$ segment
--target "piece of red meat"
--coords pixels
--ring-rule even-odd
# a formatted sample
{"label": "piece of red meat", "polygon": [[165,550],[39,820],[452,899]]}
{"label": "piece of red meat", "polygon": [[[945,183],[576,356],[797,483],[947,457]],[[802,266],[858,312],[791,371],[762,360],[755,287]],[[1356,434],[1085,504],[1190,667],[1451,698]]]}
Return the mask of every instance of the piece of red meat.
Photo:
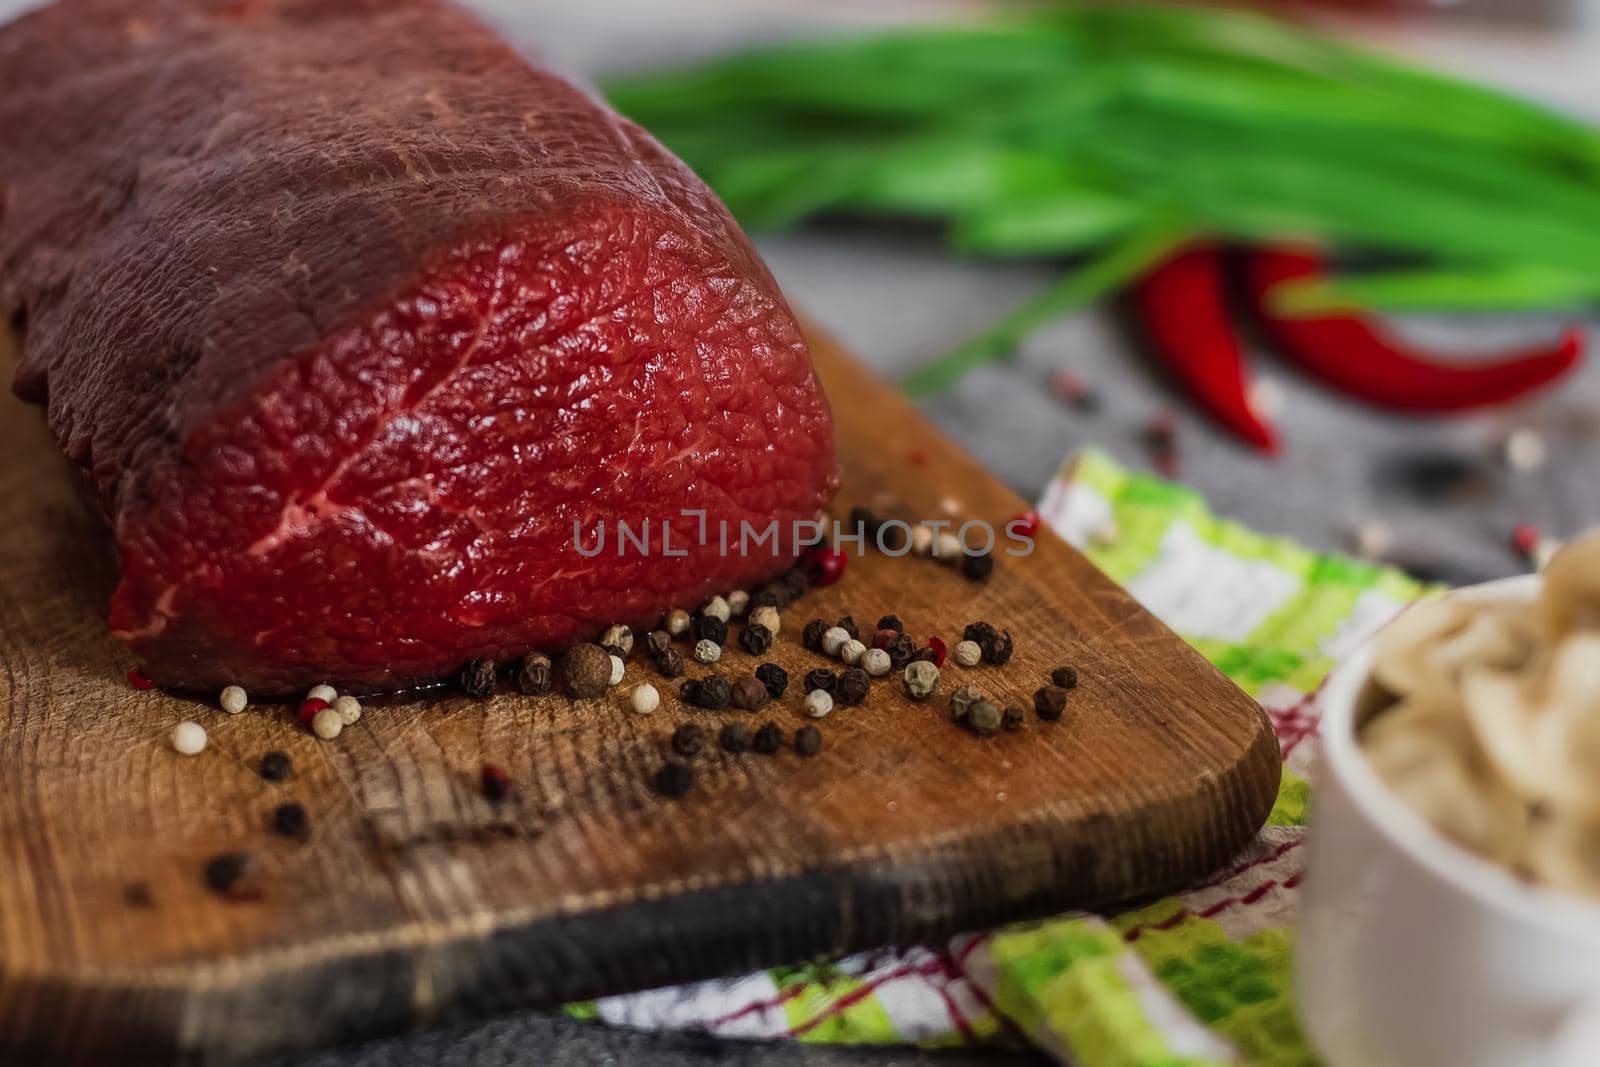
{"label": "piece of red meat", "polygon": [[[110,624],[162,685],[285,692],[323,681],[355,688],[394,689],[442,677],[467,659],[559,648],[612,622],[651,623],[664,609],[773,575],[793,563],[795,521],[813,518],[835,488],[831,419],[798,328],[770,274],[713,193],[647,134],[559,78],[528,63],[462,10],[435,0],[61,0],[0,30],[0,308],[27,326],[16,391],[45,405],[58,444],[87,473],[114,532],[122,569]],[[670,555],[616,554],[616,521],[675,520]],[[779,542],[719,549],[716,524],[779,524]],[[588,558],[573,543],[576,521],[588,551],[603,520],[606,551]],[[704,509],[710,534],[703,546],[680,509]]]}

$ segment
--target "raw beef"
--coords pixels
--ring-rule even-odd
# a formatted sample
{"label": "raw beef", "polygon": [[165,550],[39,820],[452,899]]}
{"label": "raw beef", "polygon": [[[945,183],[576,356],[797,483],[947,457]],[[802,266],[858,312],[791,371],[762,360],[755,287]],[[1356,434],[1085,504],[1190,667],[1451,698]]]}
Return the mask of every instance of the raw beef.
{"label": "raw beef", "polygon": [[[612,622],[649,623],[664,609],[767,577],[793,564],[796,521],[814,518],[835,487],[831,419],[798,328],[771,276],[712,192],[647,134],[562,80],[530,64],[460,9],[435,0],[64,0],[0,29],[0,306],[26,336],[16,391],[44,405],[60,448],[86,472],[115,536],[122,571],[109,622],[159,684],[283,693],[323,681],[360,689],[394,689],[441,677],[467,659],[559,648]],[[615,536],[618,519],[637,532],[645,519],[674,521],[668,556],[656,525],[648,555]],[[778,540],[718,547],[720,521],[778,530]]]}

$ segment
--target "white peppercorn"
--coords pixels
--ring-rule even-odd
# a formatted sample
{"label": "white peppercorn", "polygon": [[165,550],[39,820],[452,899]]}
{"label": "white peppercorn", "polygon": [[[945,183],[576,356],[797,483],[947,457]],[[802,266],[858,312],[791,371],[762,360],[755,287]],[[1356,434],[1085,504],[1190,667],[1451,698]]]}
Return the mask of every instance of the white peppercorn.
{"label": "white peppercorn", "polygon": [[331,705],[338,695],[336,690],[332,686],[325,684],[320,684],[310,689],[306,696],[306,700],[320,700]]}
{"label": "white peppercorn", "polygon": [[876,677],[887,674],[891,667],[891,660],[889,654],[883,649],[873,648],[865,651],[859,658],[859,666],[870,675]]}
{"label": "white peppercorn", "polygon": [[929,527],[920,523],[913,527],[911,537],[911,549],[914,554],[924,556],[931,554],[935,541],[934,531]]}
{"label": "white peppercorn", "polygon": [[609,685],[614,686],[620,683],[623,679],[625,671],[624,661],[618,656],[614,654],[609,654],[610,666]]}
{"label": "white peppercorn", "polygon": [[928,698],[938,685],[939,671],[933,662],[923,660],[919,660],[908,664],[903,673],[904,684],[908,695],[915,699],[920,700]]}
{"label": "white peppercorn", "polygon": [[810,692],[806,695],[804,704],[806,712],[812,718],[823,718],[830,714],[834,705],[833,697],[824,690],[817,689]]}
{"label": "white peppercorn", "polygon": [[781,624],[779,612],[774,606],[764,605],[750,612],[749,619],[751,623],[765,626],[775,637],[780,632]]}
{"label": "white peppercorn", "polygon": [[680,637],[687,633],[691,625],[692,621],[688,612],[682,609],[671,609],[664,618],[663,627],[671,636]]}
{"label": "white peppercorn", "polygon": [[958,562],[963,554],[961,542],[956,535],[946,532],[942,532],[937,535],[935,556],[940,560],[947,562]]}
{"label": "white peppercorn", "polygon": [[621,650],[621,655],[625,657],[631,654],[634,644],[634,635],[629,627],[619,624],[614,624],[606,629],[597,642],[604,647],[613,647]]}
{"label": "white peppercorn", "polygon": [[237,714],[243,711],[248,703],[247,693],[243,688],[237,685],[229,685],[221,691],[219,699],[220,708],[230,714]]}
{"label": "white peppercorn", "polygon": [[731,609],[728,601],[723,597],[719,595],[711,598],[701,609],[700,614],[716,618],[725,623],[731,618]]}
{"label": "white peppercorn", "polygon": [[652,685],[648,683],[642,683],[633,689],[630,698],[631,709],[637,714],[649,714],[655,711],[660,705],[660,696],[658,690]]}
{"label": "white peppercorn", "polygon": [[174,726],[170,735],[172,747],[180,754],[187,756],[196,755],[205,749],[208,741],[208,736],[205,730],[200,724],[190,721],[182,721]]}
{"label": "white peppercorn", "polygon": [[341,695],[333,702],[332,707],[338,714],[344,726],[354,725],[362,716],[362,706],[356,698],[348,695]]}
{"label": "white peppercorn", "polygon": [[850,639],[845,642],[840,651],[840,657],[847,664],[852,666],[858,665],[867,650],[865,645],[861,641],[854,639]]}
{"label": "white peppercorn", "polygon": [[953,657],[958,665],[967,668],[974,667],[981,661],[982,651],[977,642],[969,640],[964,640],[957,643],[952,652]]}
{"label": "white peppercorn", "polygon": [[744,590],[734,590],[726,596],[732,615],[736,617],[743,616],[749,608],[750,594]]}
{"label": "white peppercorn", "polygon": [[836,626],[828,629],[823,633],[821,640],[821,651],[827,656],[837,656],[841,654],[844,645],[851,639],[848,631],[840,627]]}
{"label": "white peppercorn", "polygon": [[695,644],[693,651],[693,656],[695,660],[703,664],[713,664],[719,661],[722,653],[722,647],[710,639],[702,639]]}
{"label": "white peppercorn", "polygon": [[311,725],[313,733],[322,740],[333,740],[340,735],[344,727],[343,721],[338,711],[331,707],[327,707],[317,711],[313,717]]}

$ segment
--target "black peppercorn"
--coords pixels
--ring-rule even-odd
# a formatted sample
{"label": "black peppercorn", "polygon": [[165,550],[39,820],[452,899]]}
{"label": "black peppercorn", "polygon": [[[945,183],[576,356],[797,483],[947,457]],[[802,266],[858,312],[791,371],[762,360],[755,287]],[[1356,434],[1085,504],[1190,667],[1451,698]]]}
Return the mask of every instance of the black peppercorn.
{"label": "black peppercorn", "polygon": [[685,757],[691,757],[702,751],[706,742],[706,732],[699,726],[691,723],[687,723],[679,726],[672,735],[671,742],[672,749],[678,754]]}
{"label": "black peppercorn", "polygon": [[764,683],[753,675],[747,675],[734,682],[731,697],[734,706],[742,710],[755,711],[766,707],[772,699]]}
{"label": "black peppercorn", "polygon": [[764,625],[760,623],[749,623],[742,630],[740,636],[740,644],[747,653],[753,656],[763,656],[770,650],[773,638],[771,631]]}
{"label": "black peppercorn", "polygon": [[208,888],[221,893],[230,892],[251,865],[252,858],[249,852],[233,852],[219,855],[206,862],[203,873],[204,881]]}
{"label": "black peppercorn", "polygon": [[859,533],[869,541],[875,538],[881,523],[870,509],[858,506],[850,509],[847,519],[847,532],[853,534]]}
{"label": "black peppercorn", "polygon": [[1003,665],[1009,661],[1013,652],[1013,640],[1008,630],[1000,630],[988,644],[980,644],[984,661],[996,665]]}
{"label": "black peppercorn", "polygon": [[772,699],[780,699],[786,691],[788,683],[788,676],[786,671],[775,663],[763,663],[755,670],[755,676],[762,681]]}
{"label": "black peppercorn", "polygon": [[611,655],[597,645],[590,643],[580,643],[569,649],[563,659],[563,676],[568,689],[573,696],[581,699],[596,697],[602,694],[610,685],[612,670]]}
{"label": "black peppercorn", "polygon": [[811,651],[821,651],[822,637],[828,628],[828,624],[821,619],[812,619],[804,626],[801,637],[802,646]]}
{"label": "black peppercorn", "polygon": [[755,734],[753,740],[753,749],[758,753],[766,755],[776,754],[782,747],[785,739],[784,731],[773,722],[768,721]]}
{"label": "black peppercorn", "polygon": [[831,696],[835,693],[838,678],[834,671],[824,668],[818,668],[807,672],[803,679],[803,688],[807,693],[818,690],[826,692]]}
{"label": "black peppercorn", "polygon": [[860,640],[860,631],[852,616],[846,615],[840,618],[835,624],[838,628],[842,629],[848,634],[851,639]]}
{"label": "black peppercorn", "polygon": [[658,629],[649,632],[645,639],[645,652],[653,659],[659,656],[672,647],[672,636],[665,630]]}
{"label": "black peppercorn", "polygon": [[731,689],[727,680],[719,676],[711,676],[701,680],[699,707],[713,711],[725,709],[729,705],[731,698]]}
{"label": "black peppercorn", "polygon": [[769,586],[759,589],[751,595],[748,607],[749,612],[759,607],[766,606],[779,607],[780,595]]}
{"label": "black peppercorn", "polygon": [[977,621],[966,626],[963,632],[963,639],[972,641],[981,647],[985,646],[997,636],[998,632],[995,627],[985,621]]}
{"label": "black peppercorn", "polygon": [[614,656],[625,661],[628,657],[628,653],[619,645],[602,643],[600,646],[609,655]]}
{"label": "black peppercorn", "polygon": [[535,651],[524,657],[519,666],[517,677],[518,690],[523,694],[530,696],[546,695],[551,689],[551,664],[549,658]]}
{"label": "black peppercorn", "polygon": [[810,578],[803,566],[795,566],[782,577],[782,583],[787,589],[791,596],[791,602],[803,596],[810,588]]}
{"label": "black peppercorn", "polygon": [[837,703],[846,706],[858,705],[864,701],[870,689],[870,680],[868,674],[860,668],[849,668],[840,674],[833,697]]}
{"label": "black peppercorn", "polygon": [[911,662],[917,651],[915,640],[907,634],[900,633],[883,646],[890,658],[891,668],[896,671],[901,671]]}
{"label": "black peppercorn", "polygon": [[748,727],[741,723],[729,723],[722,728],[719,734],[719,743],[724,750],[731,753],[742,753],[749,750],[751,743],[751,733]]}
{"label": "black peppercorn", "polygon": [[822,735],[816,727],[810,726],[804,726],[797,730],[794,741],[795,750],[802,756],[813,756],[820,752],[822,745]]}
{"label": "black peppercorn", "polygon": [[309,835],[309,820],[306,810],[301,804],[294,802],[286,802],[275,809],[272,816],[272,831],[282,836],[303,840]]}
{"label": "black peppercorn", "polygon": [[292,774],[292,762],[288,755],[280,751],[270,751],[261,758],[259,768],[259,775],[267,781],[276,782],[284,780]]}
{"label": "black peppercorn", "polygon": [[1023,709],[1014,705],[1007,705],[1002,712],[1002,727],[1009,731],[1014,731],[1022,728],[1024,721],[1024,714]]}
{"label": "black peppercorn", "polygon": [[883,616],[878,620],[877,629],[882,630],[889,630],[899,633],[904,632],[904,626],[900,618],[896,615],[891,613]]}
{"label": "black peppercorn", "polygon": [[695,679],[687,679],[679,686],[679,695],[681,700],[692,706],[700,706],[702,681]]}
{"label": "black peppercorn", "polygon": [[480,789],[484,797],[493,802],[500,802],[510,793],[510,778],[503,769],[495,764],[485,763],[480,770]]}
{"label": "black peppercorn", "polygon": [[938,652],[930,646],[918,649],[914,654],[912,658],[913,661],[924,661],[938,664],[939,656]]}
{"label": "black peppercorn", "polygon": [[128,907],[137,908],[150,908],[154,906],[154,899],[149,883],[141,881],[129,882],[123,886],[122,895],[123,901]]}
{"label": "black peppercorn", "polygon": [[760,589],[764,593],[769,593],[773,599],[771,606],[781,609],[786,608],[793,602],[796,596],[791,586],[782,580],[778,580],[767,584]]}
{"label": "black peppercorn", "polygon": [[685,764],[674,761],[668,761],[660,768],[655,777],[654,783],[656,791],[664,796],[676,798],[685,795],[693,784],[693,771]]}
{"label": "black peppercorn", "polygon": [[876,538],[877,547],[889,554],[903,554],[910,546],[911,534],[909,526],[899,521],[881,523]]}
{"label": "black peppercorn", "polygon": [[720,646],[725,644],[727,639],[727,623],[714,616],[706,615],[696,616],[693,625],[693,636],[695,640],[709,640]]}
{"label": "black peppercorn", "polygon": [[1065,690],[1075,689],[1078,683],[1078,672],[1073,666],[1063,665],[1054,669],[1051,674],[1051,680],[1054,685]]}
{"label": "black peppercorn", "polygon": [[458,675],[458,683],[461,689],[475,699],[484,700],[493,692],[496,680],[496,671],[494,661],[480,658],[467,661],[462,667]]}
{"label": "black peppercorn", "polygon": [[977,582],[986,581],[990,576],[994,568],[994,559],[989,553],[965,554],[961,564],[963,573],[967,579]]}
{"label": "black peppercorn", "polygon": [[1062,717],[1067,703],[1067,691],[1063,688],[1054,685],[1042,687],[1034,694],[1034,707],[1037,715],[1042,719],[1048,721],[1059,721]]}
{"label": "black peppercorn", "polygon": [[681,651],[675,648],[668,648],[652,659],[658,672],[664,677],[673,678],[682,676],[685,666],[685,660]]}

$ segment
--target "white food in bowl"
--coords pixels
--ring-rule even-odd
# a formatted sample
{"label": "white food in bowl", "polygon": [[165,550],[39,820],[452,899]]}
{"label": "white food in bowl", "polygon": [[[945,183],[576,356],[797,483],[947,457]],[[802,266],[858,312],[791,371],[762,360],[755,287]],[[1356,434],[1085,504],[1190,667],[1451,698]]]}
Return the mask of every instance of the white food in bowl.
{"label": "white food in bowl", "polygon": [[[1388,702],[1375,681],[1375,648],[1369,643],[1334,670],[1320,696],[1322,750],[1317,769],[1297,946],[1297,1000],[1309,1033],[1330,1067],[1586,1067],[1600,1063],[1600,905],[1588,898],[1535,886],[1453,842],[1386,785],[1358,744],[1356,728]],[[1530,576],[1452,593],[1475,604],[1525,606],[1535,601],[1540,579]],[[1423,676],[1436,665],[1385,656],[1389,684],[1408,671]]]}

